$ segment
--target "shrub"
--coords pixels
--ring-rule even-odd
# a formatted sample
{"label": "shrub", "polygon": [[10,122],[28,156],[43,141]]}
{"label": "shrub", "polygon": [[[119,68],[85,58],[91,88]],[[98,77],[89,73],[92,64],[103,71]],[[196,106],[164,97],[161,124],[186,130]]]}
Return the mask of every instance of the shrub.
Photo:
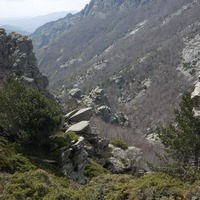
{"label": "shrub", "polygon": [[91,159],[90,159],[86,166],[85,170],[84,171],[84,175],[89,178],[93,178],[98,176],[102,174],[106,174],[110,172],[104,168],[93,160]]}
{"label": "shrub", "polygon": [[24,173],[17,173],[11,176],[9,182],[4,186],[3,191],[4,191],[0,196],[1,199],[30,199],[37,200],[41,199],[56,200],[64,199],[73,200],[78,199],[75,197],[79,194],[74,190],[69,188],[69,181],[65,178],[60,178],[46,172],[46,171],[38,169],[38,170],[33,171]]}
{"label": "shrub", "polygon": [[115,145],[113,146],[118,147],[124,150],[125,150],[129,147],[128,146],[124,141],[120,140],[114,140],[110,141],[110,144]]}
{"label": "shrub", "polygon": [[94,200],[98,199],[113,200],[124,200],[143,199],[147,200],[158,199],[182,199],[189,186],[178,179],[176,179],[166,174],[162,173],[151,173],[137,179],[133,179],[133,177],[128,175],[123,175],[119,174],[111,175],[109,174],[105,175],[101,175],[92,179],[92,181],[83,189],[82,199],[87,199]]}
{"label": "shrub", "polygon": [[71,144],[72,141],[76,141],[74,142],[78,141],[79,137],[80,136],[77,136],[74,132],[70,132],[64,133],[65,132],[61,132],[57,133],[54,137],[52,141],[52,145],[53,149],[52,150],[55,148],[53,147],[54,145],[56,149],[63,147],[65,147],[69,148]]}
{"label": "shrub", "polygon": [[22,143],[31,143],[40,144],[46,142],[56,127],[60,124],[61,120],[61,111],[59,107],[52,101],[48,99],[44,96],[37,90],[32,88],[27,87],[16,81],[12,81],[5,84],[0,93],[0,125],[4,132],[7,136],[15,141]]}
{"label": "shrub", "polygon": [[11,146],[5,138],[1,137],[0,138],[0,171],[3,172],[13,173],[16,172],[24,172],[29,171],[35,169],[35,168],[30,162],[27,158],[20,154],[17,154],[14,149],[15,148]]}

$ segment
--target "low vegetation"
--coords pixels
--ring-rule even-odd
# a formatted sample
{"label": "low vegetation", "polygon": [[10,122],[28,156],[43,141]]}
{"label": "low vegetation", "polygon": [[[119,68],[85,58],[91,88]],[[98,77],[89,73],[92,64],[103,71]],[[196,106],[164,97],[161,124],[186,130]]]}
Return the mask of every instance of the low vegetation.
{"label": "low vegetation", "polygon": [[[176,199],[185,200],[200,196],[200,179],[199,164],[197,154],[199,151],[199,137],[198,132],[200,123],[199,120],[193,117],[192,102],[189,94],[184,95],[180,106],[180,110],[175,110],[175,119],[176,125],[171,124],[168,128],[162,128],[159,134],[161,140],[166,148],[167,153],[164,157],[160,156],[164,164],[152,168],[155,172],[148,173],[138,178],[131,175],[121,174],[112,174],[96,161],[89,159],[84,174],[88,181],[85,185],[81,185],[60,175],[56,167],[52,170],[43,159],[55,159],[55,165],[59,165],[59,148],[69,148],[74,143],[78,141],[79,137],[73,132],[66,133],[62,132],[54,133],[54,131],[59,124],[60,120],[60,110],[56,105],[43,97],[39,92],[21,85],[17,82],[8,83],[0,92],[1,104],[6,106],[0,109],[3,111],[0,115],[0,126],[1,124],[0,137],[0,199],[5,200],[17,199],[50,200],[97,200],[133,200]],[[125,150],[129,146],[122,140],[111,140],[111,144]],[[20,123],[9,121],[11,118],[17,116]],[[50,128],[44,129],[44,123],[42,122],[50,122]],[[37,122],[32,124],[32,120],[40,119],[41,116],[43,118]],[[173,162],[169,162],[168,158],[172,158]],[[11,99],[15,98],[11,106]],[[43,142],[36,143],[39,139]],[[32,115],[33,108],[34,110],[35,115]],[[24,105],[27,110],[22,109]],[[16,110],[12,106],[16,105]],[[47,118],[47,121],[41,120]],[[22,134],[23,130],[25,134]]]}
{"label": "low vegetation", "polygon": [[104,168],[99,164],[93,160],[91,159],[90,159],[84,171],[84,175],[89,178],[90,178],[90,179],[98,176],[102,174],[107,174],[110,172]]}
{"label": "low vegetation", "polygon": [[3,135],[5,135],[14,141],[24,144],[30,143],[39,144],[46,143],[49,139],[49,137],[55,130],[59,125],[61,121],[61,110],[53,101],[48,99],[44,96],[37,90],[32,88],[27,87],[16,81],[12,81],[5,84],[3,88],[0,91],[0,128],[2,129]]}
{"label": "low vegetation", "polygon": [[128,146],[124,141],[120,140],[111,140],[110,143],[111,144],[116,147],[118,147],[124,150],[125,150],[129,147]]}

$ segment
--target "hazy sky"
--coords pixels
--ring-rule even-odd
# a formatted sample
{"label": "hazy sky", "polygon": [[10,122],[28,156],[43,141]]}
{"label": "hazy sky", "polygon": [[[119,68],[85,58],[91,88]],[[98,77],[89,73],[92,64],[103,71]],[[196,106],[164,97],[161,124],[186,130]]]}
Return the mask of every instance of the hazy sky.
{"label": "hazy sky", "polygon": [[5,18],[21,17],[34,16],[49,14],[49,13],[61,11],[79,11],[84,8],[85,5],[91,1],[89,0],[0,0],[0,19]]}

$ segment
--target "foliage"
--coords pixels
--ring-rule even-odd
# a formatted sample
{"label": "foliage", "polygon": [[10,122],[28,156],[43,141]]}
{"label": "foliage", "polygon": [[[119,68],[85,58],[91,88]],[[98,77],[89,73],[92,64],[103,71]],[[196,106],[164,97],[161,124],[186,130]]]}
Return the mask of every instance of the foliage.
{"label": "foliage", "polygon": [[171,124],[166,128],[162,128],[161,133],[160,131],[159,136],[162,142],[166,148],[167,149],[167,153],[177,162],[180,167],[186,167],[191,165],[196,167],[196,169],[199,165],[200,147],[200,132],[199,134],[200,126],[200,121],[198,118],[194,117],[193,108],[193,104],[190,93],[186,93],[182,98],[182,102],[180,104],[180,110],[175,110],[175,124]]}
{"label": "foliage", "polygon": [[53,149],[58,148],[56,149],[63,147],[69,148],[71,146],[71,142],[74,141],[74,142],[78,141],[79,137],[80,136],[77,136],[74,132],[70,132],[64,133],[65,132],[60,132],[56,134],[52,140],[52,147]]}
{"label": "foliage", "polygon": [[24,172],[29,171],[35,169],[35,165],[34,167],[27,158],[20,154],[16,153],[14,147],[11,146],[5,138],[1,137],[0,138],[0,172],[14,173],[15,172]]}
{"label": "foliage", "polygon": [[118,147],[124,150],[125,150],[129,147],[128,146],[124,141],[120,140],[114,140],[110,141],[110,144],[115,145],[113,146]]}
{"label": "foliage", "polygon": [[0,93],[0,127],[2,127],[4,134],[8,136],[14,140],[23,143],[32,143],[39,144],[45,142],[49,137],[57,126],[61,123],[61,112],[59,107],[55,103],[43,96],[37,89],[29,88],[16,81],[12,81],[5,84]]}
{"label": "foliage", "polygon": [[30,199],[37,200],[41,199],[48,200],[46,199],[55,200],[65,199],[72,200],[76,200],[77,198],[78,193],[74,190],[69,188],[69,181],[65,178],[57,177],[46,172],[46,171],[38,169],[38,170],[33,171],[24,173],[17,173],[13,175],[8,179],[10,179],[8,183],[4,185],[3,192],[0,192],[1,193],[0,198],[3,199]]}
{"label": "foliage", "polygon": [[151,173],[137,179],[133,179],[133,177],[126,175],[102,175],[95,178],[84,188],[83,193],[83,199],[88,199],[93,200],[97,199],[112,200],[119,200],[146,199],[144,200],[161,199],[163,198],[170,199],[170,198],[174,199],[183,197],[188,188],[188,185],[179,180],[172,177],[166,174],[162,173]]}
{"label": "foliage", "polygon": [[93,178],[98,176],[102,174],[106,174],[110,172],[104,168],[93,160],[91,159],[90,159],[86,166],[86,168],[84,170],[84,175],[89,178]]}

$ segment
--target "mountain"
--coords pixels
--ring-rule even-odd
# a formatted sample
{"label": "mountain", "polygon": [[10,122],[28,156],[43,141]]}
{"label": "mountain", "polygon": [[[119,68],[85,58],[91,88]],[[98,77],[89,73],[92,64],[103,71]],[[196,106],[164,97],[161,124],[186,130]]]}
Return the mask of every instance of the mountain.
{"label": "mountain", "polygon": [[[61,11],[63,12],[59,12],[51,13],[47,15],[26,18],[14,19],[6,19],[0,20],[0,25],[2,26],[9,32],[10,29],[20,33],[19,30],[20,29],[26,32],[31,33],[40,26],[48,22],[57,20],[64,17],[69,13],[76,13],[76,11]],[[7,26],[9,26],[13,28],[8,28],[7,30]]]}
{"label": "mountain", "polygon": [[0,27],[5,29],[7,33],[16,32],[23,35],[30,35],[30,32],[27,32],[25,31],[21,28],[17,26],[4,25],[0,26]]}
{"label": "mountain", "polygon": [[198,0],[93,0],[80,12],[74,15],[70,14],[63,18],[54,22],[48,23],[40,27],[31,35],[33,42],[40,69],[50,79],[50,87],[52,91],[58,94],[68,93],[71,89],[79,88],[84,96],[88,96],[97,86],[103,90],[108,99],[108,105],[113,113],[124,113],[129,119],[130,125],[134,132],[144,133],[154,131],[160,123],[164,125],[173,119],[173,111],[177,106],[183,93],[189,90],[196,79],[198,75],[200,66],[200,23],[199,18],[200,4]]}

